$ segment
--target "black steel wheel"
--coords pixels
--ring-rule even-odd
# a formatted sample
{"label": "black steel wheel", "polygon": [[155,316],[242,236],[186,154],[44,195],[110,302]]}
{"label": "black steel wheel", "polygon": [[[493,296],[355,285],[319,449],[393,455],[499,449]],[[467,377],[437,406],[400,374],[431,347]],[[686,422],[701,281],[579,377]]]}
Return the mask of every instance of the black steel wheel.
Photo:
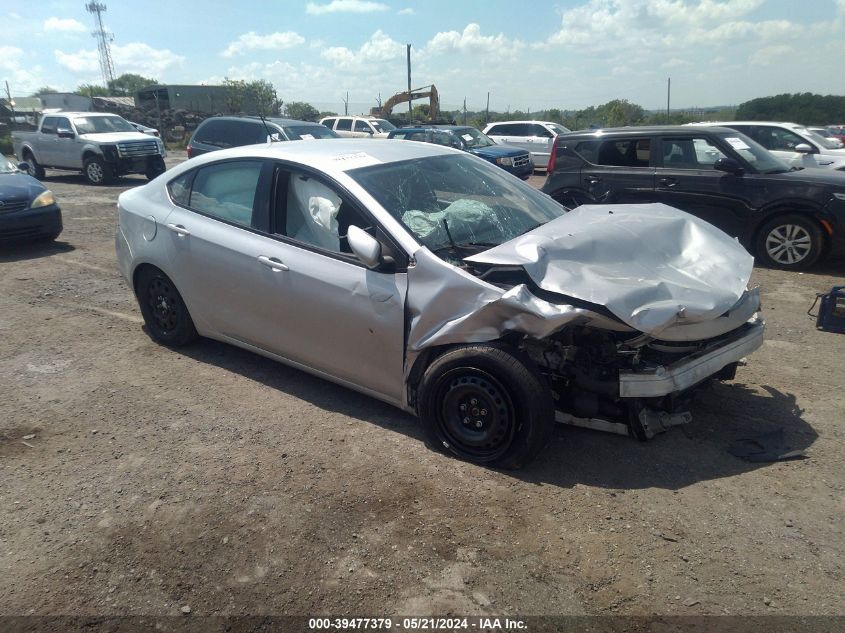
{"label": "black steel wheel", "polygon": [[477,344],[453,348],[434,360],[424,373],[418,392],[418,413],[431,444],[438,449],[471,462],[501,466],[507,468],[518,468],[528,463],[544,446],[554,424],[554,411],[550,390],[528,360],[515,350],[495,344]]}
{"label": "black steel wheel", "polygon": [[180,346],[191,342],[197,337],[197,333],[184,301],[173,283],[164,273],[156,269],[146,269],[140,273],[136,288],[136,296],[149,333],[158,342],[171,346]]}
{"label": "black steel wheel", "polygon": [[811,219],[795,213],[777,217],[765,224],[758,234],[755,249],[758,259],[767,266],[784,269],[803,270],[813,265],[821,256],[824,246],[823,236],[820,227]]}

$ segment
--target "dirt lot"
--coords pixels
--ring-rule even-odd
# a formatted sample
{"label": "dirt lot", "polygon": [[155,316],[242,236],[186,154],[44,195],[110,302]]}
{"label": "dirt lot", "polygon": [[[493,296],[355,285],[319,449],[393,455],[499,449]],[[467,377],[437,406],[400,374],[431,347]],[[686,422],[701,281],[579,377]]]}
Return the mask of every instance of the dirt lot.
{"label": "dirt lot", "polygon": [[[732,383],[718,384],[699,397],[692,424],[646,442],[562,426],[538,461],[521,473],[498,472],[453,460],[426,449],[414,418],[369,398],[231,347],[205,340],[177,353],[148,339],[135,300],[115,269],[115,203],[119,192],[146,181],[137,175],[105,189],[86,186],[79,176],[50,172],[47,179],[64,210],[65,230],[57,243],[0,250],[0,614],[177,614],[188,604],[193,614],[416,614],[844,614],[843,513],[845,509],[843,335],[817,332],[805,313],[815,294],[843,282],[844,264],[834,262],[805,275],[757,269],[753,281],[761,285],[769,338]],[[793,447],[807,450],[804,460],[763,464],[746,463],[726,451],[736,439],[780,428]]]}

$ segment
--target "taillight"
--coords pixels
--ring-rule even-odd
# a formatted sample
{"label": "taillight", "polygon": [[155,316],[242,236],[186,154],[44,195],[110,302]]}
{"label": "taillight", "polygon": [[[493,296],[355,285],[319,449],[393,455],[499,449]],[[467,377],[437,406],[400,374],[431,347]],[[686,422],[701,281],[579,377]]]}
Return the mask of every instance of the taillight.
{"label": "taillight", "polygon": [[559,136],[555,136],[552,146],[547,167],[547,174],[553,173],[555,166],[556,154],[558,143]]}
{"label": "taillight", "polygon": [[187,155],[188,159],[192,158],[193,149],[191,145],[188,145],[186,148]]}

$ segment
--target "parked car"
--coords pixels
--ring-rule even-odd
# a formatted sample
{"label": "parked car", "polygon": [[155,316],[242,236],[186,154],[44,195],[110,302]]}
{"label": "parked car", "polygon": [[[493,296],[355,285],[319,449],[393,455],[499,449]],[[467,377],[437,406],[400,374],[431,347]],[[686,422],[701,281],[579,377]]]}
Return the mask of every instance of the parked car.
{"label": "parked car", "polygon": [[44,167],[81,171],[92,185],[104,185],[125,174],[144,174],[151,180],[165,171],[164,158],[167,154],[161,139],[151,138],[135,129],[127,120],[114,114],[95,112],[59,112],[42,116],[37,132],[12,132],[12,140],[18,160],[25,161],[30,167],[30,173],[37,178],[44,178]]}
{"label": "parked car", "polygon": [[155,128],[149,127],[139,123],[128,121],[136,130],[142,133],[156,137],[160,137],[159,131]]}
{"label": "parked car", "polygon": [[841,141],[845,144],[845,126],[841,125],[830,125],[825,127],[831,136]]}
{"label": "parked car", "polygon": [[463,150],[475,155],[502,168],[523,180],[528,179],[533,172],[534,165],[528,152],[519,148],[496,144],[488,137],[473,127],[445,125],[433,125],[426,127],[418,127],[398,128],[390,131],[387,139],[395,139],[427,142]]}
{"label": "parked car", "polygon": [[823,256],[845,254],[845,174],[829,170],[792,168],[749,138],[732,129],[715,127],[665,126],[607,129],[597,132],[579,132],[559,136],[556,141],[555,154],[542,190],[566,205],[661,202],[700,217],[736,237],[766,265],[789,269],[806,269]]}
{"label": "parked car", "polygon": [[59,236],[63,229],[61,211],[52,192],[41,183],[26,172],[31,168],[27,163],[16,165],[0,154],[0,242],[8,242],[35,239],[53,240]]}
{"label": "parked car", "polygon": [[709,122],[690,125],[703,126],[721,126],[736,130],[751,138],[778,157],[797,167],[824,168],[845,171],[845,149],[839,149],[831,142],[799,124],[755,121],[734,121],[730,122]]}
{"label": "parked car", "polygon": [[530,152],[535,166],[539,168],[546,168],[548,163],[553,141],[557,135],[570,132],[568,128],[556,123],[541,121],[507,121],[490,123],[482,131],[497,143],[505,144],[521,148]]}
{"label": "parked car", "polygon": [[340,136],[350,138],[387,138],[389,132],[396,127],[385,119],[361,116],[332,116],[322,118],[319,123],[333,130]]}
{"label": "parked car", "polygon": [[253,116],[219,116],[206,119],[199,125],[193,134],[186,149],[189,158],[222,149],[274,141],[309,140],[317,139],[338,138],[333,132],[316,123],[292,119],[276,118],[261,118]]}
{"label": "parked car", "polygon": [[629,205],[569,211],[527,184],[462,151],[431,144],[344,138],[331,143],[288,143],[248,146],[211,153],[177,165],[164,177],[119,195],[116,247],[120,271],[135,293],[150,337],[169,346],[185,345],[200,335],[224,341],[314,373],[417,414],[433,447],[474,462],[514,468],[526,463],[546,444],[556,420],[631,433],[643,438],[690,420],[688,395],[710,378],[732,378],[739,360],[763,343],[758,290],[746,288],[754,260],[737,242],[705,222],[664,205]]}
{"label": "parked car", "polygon": [[834,131],[826,127],[817,127],[809,126],[808,130],[817,134],[827,140],[831,149],[839,149],[845,147],[845,143],[836,135]]}

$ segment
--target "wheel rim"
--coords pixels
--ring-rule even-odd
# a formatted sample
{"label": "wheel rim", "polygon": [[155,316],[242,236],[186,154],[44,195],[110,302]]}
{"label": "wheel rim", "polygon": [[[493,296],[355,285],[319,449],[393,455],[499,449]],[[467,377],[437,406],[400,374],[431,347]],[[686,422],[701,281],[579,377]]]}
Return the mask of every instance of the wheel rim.
{"label": "wheel rim", "polygon": [[508,392],[499,381],[484,371],[473,368],[462,368],[446,373],[440,380],[436,391],[438,404],[437,413],[438,427],[445,441],[455,450],[478,461],[490,461],[501,457],[510,446],[516,427],[513,403]]}
{"label": "wheel rim", "polygon": [[155,325],[163,335],[173,331],[178,327],[179,319],[177,308],[178,304],[178,294],[172,284],[161,278],[156,278],[149,284],[147,294],[147,303]]}
{"label": "wheel rim", "polygon": [[799,263],[808,257],[812,249],[812,237],[805,228],[797,224],[784,224],[773,228],[767,235],[765,246],[768,256],[778,264],[787,265],[793,265]]}
{"label": "wheel rim", "polygon": [[104,175],[104,171],[101,165],[95,162],[91,162],[87,167],[87,174],[89,178],[92,182],[98,183],[102,181]]}

